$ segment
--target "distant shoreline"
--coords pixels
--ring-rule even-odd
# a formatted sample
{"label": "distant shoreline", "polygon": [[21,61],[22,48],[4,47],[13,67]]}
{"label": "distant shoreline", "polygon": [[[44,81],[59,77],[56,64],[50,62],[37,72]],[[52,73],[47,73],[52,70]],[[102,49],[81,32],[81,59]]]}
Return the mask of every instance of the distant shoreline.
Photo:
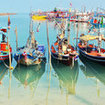
{"label": "distant shoreline", "polygon": [[0,13],[0,16],[11,15],[16,15],[16,13]]}

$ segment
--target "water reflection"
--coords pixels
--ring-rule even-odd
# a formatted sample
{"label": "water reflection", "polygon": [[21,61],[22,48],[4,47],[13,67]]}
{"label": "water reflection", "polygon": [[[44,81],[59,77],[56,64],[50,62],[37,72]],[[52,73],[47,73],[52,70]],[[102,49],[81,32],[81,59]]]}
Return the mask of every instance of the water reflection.
{"label": "water reflection", "polygon": [[66,90],[66,94],[73,94],[73,95],[77,92],[75,90],[78,77],[79,72],[78,63],[77,61],[74,66],[75,67],[66,66],[53,59],[52,61],[52,65],[58,77],[59,81],[59,87],[61,91],[62,94],[65,88]]}
{"label": "water reflection", "polygon": [[0,65],[0,86],[2,84],[3,78],[4,78],[7,73],[8,75],[8,70],[2,62]]}
{"label": "water reflection", "polygon": [[85,65],[80,65],[80,67],[83,72],[87,78],[96,78],[97,79],[105,85],[105,66],[99,64],[86,59],[84,61],[84,58],[80,57],[80,59],[84,64]]}
{"label": "water reflection", "polygon": [[45,70],[45,63],[43,62],[40,64],[35,66],[25,67],[27,66],[22,66],[22,65],[17,67],[13,72],[14,77],[19,81],[20,81],[21,84],[26,88],[28,85],[32,91],[32,92],[34,96],[34,93],[37,87],[39,81],[43,74],[44,74]]}
{"label": "water reflection", "polygon": [[105,85],[105,66],[99,64],[91,61],[87,59],[84,59],[84,58],[80,56],[80,60],[82,61],[84,65],[80,65],[80,68],[86,77],[87,78],[92,78],[93,79],[94,77],[95,80],[97,92],[97,96],[100,96],[100,92],[99,83],[100,82]]}

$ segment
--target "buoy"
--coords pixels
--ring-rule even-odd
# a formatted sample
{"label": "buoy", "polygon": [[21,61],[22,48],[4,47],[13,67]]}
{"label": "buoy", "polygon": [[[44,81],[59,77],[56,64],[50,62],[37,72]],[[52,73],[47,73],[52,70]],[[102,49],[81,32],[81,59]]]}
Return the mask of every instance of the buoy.
{"label": "buoy", "polygon": [[11,70],[15,69],[11,66],[8,68]]}
{"label": "buoy", "polygon": [[0,82],[0,86],[2,84],[1,80]]}

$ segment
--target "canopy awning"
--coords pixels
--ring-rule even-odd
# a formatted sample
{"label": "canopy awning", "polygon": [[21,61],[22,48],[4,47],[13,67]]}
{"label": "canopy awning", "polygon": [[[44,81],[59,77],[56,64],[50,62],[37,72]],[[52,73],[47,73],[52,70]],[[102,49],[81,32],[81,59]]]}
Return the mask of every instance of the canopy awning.
{"label": "canopy awning", "polygon": [[95,40],[95,39],[99,38],[99,36],[87,35],[80,37],[80,40],[87,41],[91,40]]}

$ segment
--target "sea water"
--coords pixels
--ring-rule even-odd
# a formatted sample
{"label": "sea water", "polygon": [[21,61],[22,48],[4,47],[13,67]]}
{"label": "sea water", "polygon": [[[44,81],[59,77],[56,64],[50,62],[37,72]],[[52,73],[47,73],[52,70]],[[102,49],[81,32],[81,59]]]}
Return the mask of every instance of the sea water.
{"label": "sea water", "polygon": [[[66,66],[57,62],[53,60],[50,63],[52,64],[50,67],[49,61],[48,47],[46,29],[46,21],[36,21],[35,20],[33,28],[35,36],[35,38],[38,42],[40,44],[44,45],[46,48],[46,56],[47,60],[46,63],[43,63],[39,65],[30,67],[20,66],[16,67],[13,71],[7,71],[9,70],[5,67],[4,63],[0,64],[0,105],[105,105],[105,67],[88,61],[84,58],[78,59],[78,62],[73,66],[75,67]],[[30,19],[29,14],[18,14],[10,17],[11,24],[11,28],[9,33],[9,42],[13,50],[13,54],[16,53],[16,42],[15,27],[17,27],[18,39],[18,47],[21,47],[25,45],[27,41],[27,39],[29,35],[29,29]],[[48,30],[49,34],[50,46],[56,39],[56,35],[57,37],[58,30],[54,28],[54,22],[48,22]],[[72,45],[76,45],[76,40],[72,39],[75,38],[77,34],[77,23],[71,23],[70,38],[70,42]],[[86,23],[81,23],[80,25],[79,23],[79,28],[78,37],[83,33],[88,34],[88,24]],[[8,20],[8,16],[1,16],[0,19],[0,26],[7,27]],[[40,22],[41,23],[40,28],[38,33],[37,31],[37,27],[39,23]],[[66,31],[66,35],[67,37],[67,33]]]}

